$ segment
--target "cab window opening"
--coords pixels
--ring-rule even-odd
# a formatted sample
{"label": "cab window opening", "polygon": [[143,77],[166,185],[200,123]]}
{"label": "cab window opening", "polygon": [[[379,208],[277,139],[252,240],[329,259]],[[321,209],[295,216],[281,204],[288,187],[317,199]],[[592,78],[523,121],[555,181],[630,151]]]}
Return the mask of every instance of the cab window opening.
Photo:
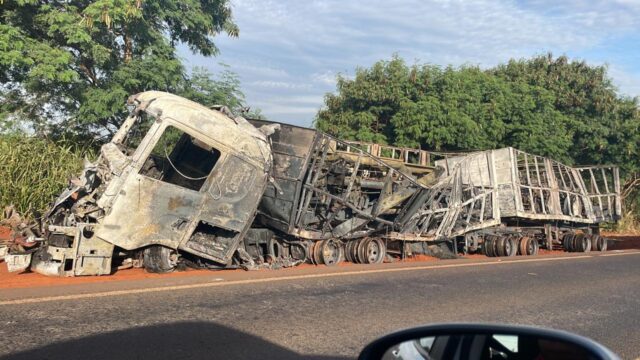
{"label": "cab window opening", "polygon": [[220,151],[208,145],[202,141],[172,126],[168,126],[164,131],[140,170],[141,175],[196,191],[200,190],[220,157]]}

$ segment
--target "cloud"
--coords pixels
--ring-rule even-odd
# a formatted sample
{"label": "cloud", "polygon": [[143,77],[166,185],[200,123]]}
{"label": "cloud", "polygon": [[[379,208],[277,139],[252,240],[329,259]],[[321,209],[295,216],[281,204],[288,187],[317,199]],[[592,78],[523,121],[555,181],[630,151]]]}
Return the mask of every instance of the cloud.
{"label": "cloud", "polygon": [[620,67],[616,66],[609,66],[608,72],[610,76],[614,79],[614,83],[618,88],[620,93],[633,97],[640,96],[640,73],[631,73],[624,69]]}
{"label": "cloud", "polygon": [[311,89],[311,84],[304,84],[288,82],[281,81],[261,80],[259,81],[254,81],[248,84],[250,85],[258,87],[276,89],[285,89],[294,90],[307,89]]}
{"label": "cloud", "polygon": [[[487,0],[472,1],[456,0],[352,0],[348,1],[330,0],[297,1],[293,0],[231,0],[236,21],[240,29],[240,38],[232,39],[221,36],[215,39],[221,51],[219,59],[239,74],[250,105],[261,107],[265,115],[276,120],[293,122],[299,125],[310,125],[316,111],[322,104],[322,97],[326,92],[335,91],[335,74],[351,75],[359,65],[366,67],[381,59],[389,59],[394,52],[407,60],[443,65],[473,64],[490,67],[514,57],[521,58],[552,51],[555,55],[564,54],[596,63],[605,63],[625,70],[610,72],[621,89],[637,96],[640,92],[635,82],[640,73],[638,58],[637,45],[640,41],[640,2],[632,0],[534,0],[526,1],[504,0],[499,1]],[[189,61],[201,65],[212,60],[185,54]],[[317,99],[317,104],[296,105],[295,101],[300,98]]]}
{"label": "cloud", "polygon": [[333,71],[327,70],[321,73],[314,73],[310,76],[314,82],[318,82],[329,86],[335,86],[337,74],[336,75]]}

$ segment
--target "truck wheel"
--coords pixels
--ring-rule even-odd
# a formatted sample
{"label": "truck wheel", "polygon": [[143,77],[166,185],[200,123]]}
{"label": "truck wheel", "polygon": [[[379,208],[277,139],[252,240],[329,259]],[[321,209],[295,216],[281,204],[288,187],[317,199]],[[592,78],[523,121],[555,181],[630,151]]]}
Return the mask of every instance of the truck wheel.
{"label": "truck wheel", "polygon": [[517,242],[512,236],[506,238],[505,243],[505,252],[506,256],[515,256],[517,252]]}
{"label": "truck wheel", "polygon": [[599,251],[607,251],[608,245],[608,240],[606,238],[602,237],[600,237],[600,246]]}
{"label": "truck wheel", "polygon": [[357,249],[359,244],[359,240],[352,240],[349,244],[347,250],[350,254],[351,262],[354,263],[359,263],[358,257],[357,254]]}
{"label": "truck wheel", "polygon": [[573,244],[572,249],[575,252],[587,252],[590,248],[590,241],[588,237],[584,234],[582,233],[580,234],[576,234],[576,235],[573,240]]}
{"label": "truck wheel", "polygon": [[563,247],[565,251],[569,252],[573,251],[572,248],[573,250],[572,243],[573,245],[573,240],[576,234],[574,233],[568,233],[564,235],[563,240]]}
{"label": "truck wheel", "polygon": [[163,246],[155,245],[144,249],[143,256],[143,265],[146,271],[152,273],[166,273],[171,272],[176,268],[178,256],[175,250]]}
{"label": "truck wheel", "polygon": [[496,256],[495,249],[495,242],[493,238],[491,237],[485,237],[483,245],[484,252],[487,257],[494,257]]}
{"label": "truck wheel", "polygon": [[593,246],[592,245],[592,237],[589,235],[585,235],[585,240],[586,242],[584,252],[590,252]]}
{"label": "truck wheel", "polygon": [[386,255],[386,246],[384,242],[380,239],[374,237],[367,245],[367,259],[369,263],[374,264],[378,264],[383,263],[384,259]]}
{"label": "truck wheel", "polygon": [[527,251],[526,250],[529,238],[525,236],[522,236],[518,241],[518,248],[517,255],[526,255],[527,253]]}
{"label": "truck wheel", "polygon": [[289,249],[291,257],[295,260],[299,260],[305,262],[306,262],[309,256],[308,255],[308,250],[305,244],[301,242],[296,242],[298,243],[291,243],[290,245],[290,249]]}
{"label": "truck wheel", "polygon": [[528,247],[530,243],[530,239],[527,237],[523,237],[519,239],[518,246],[518,255],[527,255],[528,249]]}
{"label": "truck wheel", "polygon": [[570,244],[570,250],[572,252],[579,252],[579,244],[581,243],[581,239],[583,236],[583,234],[575,234]]}
{"label": "truck wheel", "polygon": [[536,239],[534,238],[527,238],[525,243],[523,255],[531,256],[534,255],[538,255],[539,245]]}
{"label": "truck wheel", "polygon": [[538,241],[534,238],[530,239],[530,240],[532,251],[530,254],[528,251],[527,255],[538,255],[539,249],[539,245]]}
{"label": "truck wheel", "polygon": [[496,255],[500,257],[507,256],[507,254],[505,244],[507,240],[505,237],[501,237],[497,239],[495,248],[496,250]]}
{"label": "truck wheel", "polygon": [[592,248],[596,251],[606,251],[607,249],[607,240],[603,237],[599,235],[593,235],[592,240]]}
{"label": "truck wheel", "polygon": [[313,262],[315,265],[319,265],[323,264],[322,249],[322,241],[315,241],[313,245],[312,252],[312,256]]}
{"label": "truck wheel", "polygon": [[351,252],[350,249],[352,242],[351,240],[344,245],[344,257],[347,262],[354,262],[351,256]]}
{"label": "truck wheel", "polygon": [[336,265],[342,261],[342,257],[341,244],[333,239],[329,239],[321,241],[318,245],[321,250],[322,262],[328,266],[332,266]]}
{"label": "truck wheel", "polygon": [[363,238],[358,241],[358,244],[355,249],[357,251],[355,252],[357,261],[360,264],[367,264],[367,246],[369,242],[371,239],[367,238]]}

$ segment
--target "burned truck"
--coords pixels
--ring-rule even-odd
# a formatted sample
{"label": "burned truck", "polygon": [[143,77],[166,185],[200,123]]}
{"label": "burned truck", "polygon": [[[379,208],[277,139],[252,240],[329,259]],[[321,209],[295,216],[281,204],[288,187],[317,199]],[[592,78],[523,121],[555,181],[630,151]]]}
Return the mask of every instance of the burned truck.
{"label": "burned truck", "polygon": [[375,144],[342,141],[312,129],[261,120],[244,120],[222,107],[208,108],[171,94],[153,91],[134,95],[127,101],[132,111],[112,140],[103,146],[96,163],[87,163],[83,172],[52,205],[39,226],[39,246],[10,252],[5,261],[14,269],[27,268],[48,275],[69,276],[110,274],[115,268],[142,267],[152,272],[167,272],[183,265],[211,268],[280,268],[304,263],[334,265],[341,262],[374,263],[424,253],[433,255],[478,252],[491,256],[533,255],[539,247],[579,251],[606,250],[606,242],[598,234],[599,223],[616,221],[620,214],[619,177],[616,167],[571,168],[555,161],[509,148],[461,154],[447,154]]}
{"label": "burned truck", "polygon": [[171,94],[159,92],[146,92],[132,96],[128,101],[132,112],[110,142],[102,146],[98,160],[94,163],[87,163],[81,176],[71,182],[70,187],[62,193],[44,216],[40,229],[44,242],[34,253],[7,255],[6,262],[30,264],[31,270],[48,275],[70,276],[111,274],[113,266],[143,266],[154,272],[169,271],[177,265],[179,253],[186,253],[222,264],[228,263],[251,224],[258,204],[268,181],[272,160],[267,136],[243,119],[230,116],[224,109],[211,109]]}

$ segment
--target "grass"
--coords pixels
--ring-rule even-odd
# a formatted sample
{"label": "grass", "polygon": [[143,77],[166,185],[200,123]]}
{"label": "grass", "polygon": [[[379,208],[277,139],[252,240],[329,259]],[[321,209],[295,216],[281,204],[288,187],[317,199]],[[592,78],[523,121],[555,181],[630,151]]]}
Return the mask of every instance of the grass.
{"label": "grass", "polygon": [[85,155],[92,156],[92,152],[68,141],[62,141],[54,142],[46,139],[14,135],[0,135],[0,206],[14,205],[16,210],[24,217],[32,218],[44,211],[47,207],[67,185],[69,178],[79,175],[83,165],[83,159]]}

